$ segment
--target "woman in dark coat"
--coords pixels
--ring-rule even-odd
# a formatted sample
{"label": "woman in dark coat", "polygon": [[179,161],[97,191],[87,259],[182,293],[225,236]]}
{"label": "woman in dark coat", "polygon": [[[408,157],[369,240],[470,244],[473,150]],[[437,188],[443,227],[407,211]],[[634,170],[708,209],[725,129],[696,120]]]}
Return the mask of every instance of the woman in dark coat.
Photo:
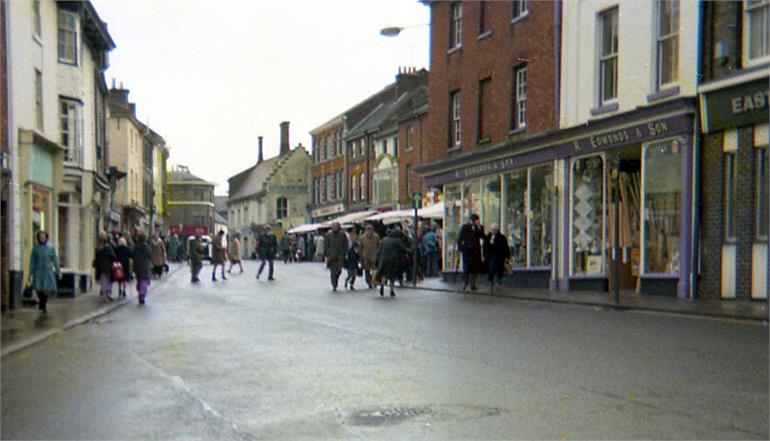
{"label": "woman in dark coat", "polygon": [[101,233],[99,239],[98,246],[94,256],[93,266],[95,269],[96,277],[99,281],[100,285],[100,296],[105,300],[113,301],[112,292],[112,271],[113,265],[117,260],[115,253],[109,242],[109,239],[106,233]]}
{"label": "woman in dark coat", "polygon": [[498,224],[493,224],[491,228],[491,232],[486,236],[484,244],[484,254],[487,265],[488,275],[490,286],[490,291],[494,291],[495,287],[499,287],[505,272],[505,262],[510,256],[510,249],[505,235],[500,233]]}
{"label": "woman in dark coat", "polygon": [[470,283],[471,290],[476,290],[476,279],[478,274],[484,272],[482,262],[482,242],[485,236],[484,229],[477,214],[474,213],[470,215],[469,222],[462,226],[459,234],[457,246],[462,255],[463,263],[464,291]]}
{"label": "woman in dark coat", "polygon": [[359,245],[357,241],[353,241],[347,252],[346,258],[344,263],[344,267],[347,271],[347,277],[345,280],[344,285],[351,290],[355,290],[354,285],[359,267]]}
{"label": "woman in dark coat", "polygon": [[130,260],[132,257],[132,250],[128,246],[125,238],[122,237],[118,239],[118,245],[115,250],[117,261],[122,265],[124,276],[123,280],[118,280],[119,297],[126,297],[126,282],[130,280]]}
{"label": "woman in dark coat", "polygon": [[384,296],[384,284],[386,280],[390,282],[390,297],[396,296],[395,289],[395,281],[401,279],[406,257],[408,250],[404,243],[401,231],[395,228],[390,230],[382,242],[378,260],[378,281],[382,281],[380,288],[380,295]]}
{"label": "woman in dark coat", "polygon": [[137,280],[137,290],[139,303],[143,305],[150,285],[151,273],[151,253],[150,248],[147,242],[147,236],[142,232],[138,232],[136,239],[136,244],[133,251],[133,267],[135,276]]}

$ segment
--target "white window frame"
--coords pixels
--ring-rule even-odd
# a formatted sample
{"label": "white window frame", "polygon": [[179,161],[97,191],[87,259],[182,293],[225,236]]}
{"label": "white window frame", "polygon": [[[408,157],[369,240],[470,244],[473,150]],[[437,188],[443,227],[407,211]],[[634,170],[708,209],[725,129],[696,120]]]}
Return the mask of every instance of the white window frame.
{"label": "white window frame", "polygon": [[515,107],[516,115],[515,119],[516,125],[515,129],[526,128],[526,73],[527,69],[526,66],[522,66],[515,69]]}
{"label": "white window frame", "polygon": [[[66,161],[75,163],[82,166],[83,162],[83,124],[82,105],[81,101],[60,97],[59,102],[60,140],[61,144],[66,150]],[[63,108],[66,104],[66,110]]]}
{"label": "white window frame", "polygon": [[462,15],[463,13],[461,0],[450,4],[450,36],[449,49],[452,50],[462,47]]}
{"label": "white window frame", "polygon": [[[618,68],[619,61],[618,57],[619,47],[619,28],[618,24],[619,16],[619,6],[615,5],[598,13],[598,27],[599,35],[597,53],[599,62],[598,65],[598,84],[599,88],[598,92],[599,104],[602,105],[617,101],[618,93]],[[614,48],[614,52],[603,54],[604,30],[604,20],[611,16],[612,11],[614,13],[615,23],[614,36],[618,41],[617,47]],[[614,87],[613,96],[608,98],[604,96],[605,83],[604,70],[604,65],[610,61],[614,61]],[[610,38],[612,41],[612,34]]]}
{"label": "white window frame", "polygon": [[359,176],[359,187],[360,195],[359,200],[362,201],[366,201],[367,197],[366,178],[366,172],[362,172]]}
{"label": "white window frame", "polygon": [[512,3],[512,17],[511,22],[517,21],[529,15],[529,11],[528,7],[527,0],[514,0]]}
{"label": "white window frame", "polygon": [[[569,218],[568,236],[569,244],[569,272],[570,277],[586,278],[599,277],[606,275],[608,270],[607,241],[607,209],[608,205],[607,194],[607,179],[609,171],[605,152],[600,152],[574,157],[568,162],[569,170]],[[602,268],[602,272],[596,275],[580,274],[575,274],[574,267],[575,258],[574,233],[574,203],[575,181],[574,164],[578,161],[591,156],[597,156],[601,158],[603,171],[602,174],[602,203],[601,230],[602,240],[601,244]]]}
{"label": "white window frame", "polygon": [[414,147],[414,126],[415,125],[411,124],[407,126],[406,131],[406,151],[411,151]]}
{"label": "white window frame", "polygon": [[33,34],[38,40],[42,40],[42,27],[41,8],[40,0],[33,0]]}
{"label": "white window frame", "polygon": [[451,98],[450,103],[452,115],[451,121],[452,127],[451,136],[452,136],[450,148],[459,148],[461,145],[461,101],[460,90],[450,93]]}
{"label": "white window frame", "polygon": [[355,202],[357,200],[358,196],[358,179],[359,179],[357,175],[353,175],[351,179],[351,201]]}
{"label": "white window frame", "polygon": [[765,30],[764,34],[768,40],[764,43],[768,46],[770,46],[770,37],[766,36],[770,30],[770,0],[755,0],[753,6],[750,2],[753,0],[743,0],[743,24],[742,28],[743,40],[742,58],[744,67],[750,67],[765,63],[770,61],[770,47],[766,47],[765,49],[766,53],[763,55],[755,58],[751,58],[751,31],[750,27],[752,14],[758,13],[758,11],[764,10],[765,16],[764,24]]}
{"label": "white window frame", "polygon": [[44,120],[43,97],[43,78],[42,73],[39,69],[34,69],[35,75],[35,111],[36,125],[38,129],[42,132],[44,131]]}
{"label": "white window frame", "polygon": [[[679,30],[681,26],[680,21],[681,10],[680,9],[679,0],[669,0],[667,1],[657,0],[657,23],[656,46],[656,86],[658,91],[672,86],[679,83],[679,76],[680,72],[679,67],[680,60],[679,51]],[[662,48],[667,41],[674,41],[674,47],[676,48],[675,69],[675,78],[668,82],[663,83],[663,62],[662,57],[663,53]],[[663,8],[667,5],[673,4],[677,3],[676,12],[676,24],[673,29],[669,30],[661,28],[661,21],[663,14]]]}
{"label": "white window frame", "polygon": [[[65,10],[59,9],[57,16],[57,44],[58,62],[67,64],[78,65],[79,40],[80,36],[78,31],[79,29],[79,18],[78,14]],[[72,28],[68,27],[65,18],[72,19],[73,24]],[[72,54],[67,54],[68,50],[70,46],[67,42],[71,43]],[[66,38],[69,36],[73,38]]]}

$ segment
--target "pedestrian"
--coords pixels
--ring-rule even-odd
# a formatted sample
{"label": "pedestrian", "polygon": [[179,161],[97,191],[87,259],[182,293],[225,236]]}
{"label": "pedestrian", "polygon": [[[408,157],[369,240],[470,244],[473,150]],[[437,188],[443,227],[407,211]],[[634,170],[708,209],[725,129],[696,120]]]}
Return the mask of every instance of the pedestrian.
{"label": "pedestrian", "polygon": [[306,241],[304,235],[300,235],[297,240],[297,244],[296,261],[298,262],[302,262],[305,260],[306,252]]}
{"label": "pedestrian", "polygon": [[229,254],[230,262],[230,266],[227,273],[231,273],[232,268],[236,263],[240,269],[240,273],[244,272],[241,261],[240,244],[238,234],[235,234],[230,241]]}
{"label": "pedestrian", "polygon": [[280,255],[285,264],[289,263],[290,257],[289,259],[290,247],[289,238],[288,234],[284,233],[281,238],[279,245]]}
{"label": "pedestrian", "polygon": [[422,238],[422,246],[425,254],[426,262],[426,277],[436,277],[438,270],[438,260],[439,242],[436,234],[430,226],[428,226],[425,233]]}
{"label": "pedestrian", "polygon": [[346,258],[344,263],[344,267],[347,271],[347,276],[344,283],[345,287],[351,290],[355,290],[354,285],[359,269],[359,244],[357,241],[353,241],[347,252]]}
{"label": "pedestrian", "polygon": [[92,265],[95,270],[95,277],[99,280],[100,288],[100,295],[103,301],[113,301],[112,292],[112,287],[113,265],[117,262],[117,258],[112,246],[110,245],[107,233],[100,233],[97,247]]}
{"label": "pedestrian", "polygon": [[176,233],[172,233],[171,237],[169,241],[169,259],[173,262],[178,262],[180,257],[180,244],[179,239]]}
{"label": "pedestrian", "polygon": [[49,235],[46,231],[40,230],[36,235],[37,243],[33,248],[30,256],[29,273],[29,283],[37,294],[38,298],[38,308],[43,314],[47,314],[47,302],[49,295],[55,294],[57,290],[57,280],[61,280],[61,268],[54,248],[48,244]]}
{"label": "pedestrian", "polygon": [[297,256],[296,258],[297,250],[297,237],[294,235],[290,235],[289,240],[289,262],[294,263],[298,262],[297,261]]}
{"label": "pedestrian", "polygon": [[477,290],[476,281],[478,274],[482,272],[483,267],[482,262],[482,242],[485,236],[483,227],[480,223],[479,215],[474,213],[469,216],[469,222],[463,225],[460,231],[457,244],[458,250],[462,253],[463,265],[464,291],[470,285],[471,290]]}
{"label": "pedestrian", "polygon": [[202,244],[200,235],[196,234],[193,239],[189,243],[189,247],[188,256],[191,274],[191,282],[194,283],[200,282],[199,275],[200,271],[202,268],[203,255],[205,251]]}
{"label": "pedestrian", "polygon": [[270,226],[266,226],[264,231],[260,236],[258,242],[259,243],[257,252],[261,260],[262,260],[256,277],[258,281],[266,264],[268,265],[268,281],[274,281],[274,263],[278,250],[278,239]]}
{"label": "pedestrian", "polygon": [[151,282],[151,276],[152,256],[150,248],[147,242],[147,237],[143,231],[136,232],[135,245],[133,252],[133,266],[135,277],[137,282],[136,287],[138,295],[138,300],[140,304],[145,304],[146,298]]}
{"label": "pedestrian", "polygon": [[152,273],[159,279],[163,274],[166,263],[166,252],[165,245],[160,236],[160,232],[156,230],[155,234],[150,244],[152,265]]}
{"label": "pedestrian", "polygon": [[395,287],[396,280],[401,281],[408,251],[408,249],[404,242],[403,234],[399,228],[392,227],[388,232],[381,245],[378,260],[377,278],[380,283],[380,296],[384,296],[384,290],[385,284],[389,282],[391,298],[396,296]]}
{"label": "pedestrian", "polygon": [[221,266],[221,276],[222,280],[227,280],[225,273],[225,263],[227,256],[227,250],[225,234],[224,230],[220,230],[214,240],[212,246],[212,263],[213,265],[211,277],[211,281],[217,281],[216,276],[216,270],[218,266]]}
{"label": "pedestrian", "polygon": [[360,238],[360,250],[361,262],[367,286],[371,289],[373,288],[372,277],[372,271],[377,270],[377,262],[381,241],[379,235],[374,232],[374,228],[371,224],[367,224],[364,232]]}
{"label": "pedestrian", "polygon": [[339,222],[333,222],[331,231],[326,234],[323,241],[323,249],[327,267],[330,271],[331,284],[334,291],[337,291],[338,281],[346,255],[348,247],[348,239],[346,234],[341,229]]}
{"label": "pedestrian", "polygon": [[126,297],[126,283],[129,279],[131,274],[130,267],[130,260],[132,257],[132,250],[128,247],[126,239],[122,237],[118,237],[117,246],[115,249],[115,253],[117,260],[121,265],[123,269],[123,279],[117,281],[118,283],[119,297]]}
{"label": "pedestrian", "polygon": [[488,275],[490,286],[490,292],[494,292],[495,289],[501,286],[502,279],[505,273],[505,262],[510,256],[510,249],[506,237],[500,231],[498,224],[492,224],[490,233],[486,236],[484,244],[484,254],[487,265]]}
{"label": "pedestrian", "polygon": [[321,234],[318,234],[315,239],[315,260],[318,262],[323,262],[325,255],[325,236]]}

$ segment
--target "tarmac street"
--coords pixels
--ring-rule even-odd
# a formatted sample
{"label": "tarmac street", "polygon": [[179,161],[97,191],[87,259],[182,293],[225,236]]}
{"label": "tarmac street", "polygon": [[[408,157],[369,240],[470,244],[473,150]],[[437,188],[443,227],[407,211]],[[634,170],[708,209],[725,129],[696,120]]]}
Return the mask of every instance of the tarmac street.
{"label": "tarmac street", "polygon": [[245,261],[245,273],[229,275],[227,281],[210,282],[210,265],[203,268],[200,284],[192,285],[184,268],[165,277],[172,278],[152,290],[144,307],[134,303],[2,358],[1,439],[471,439],[768,439],[768,327],[761,322],[691,317],[402,288],[396,298],[381,297],[358,280],[358,290],[332,292],[322,263],[276,264],[276,282],[255,279],[257,262]]}

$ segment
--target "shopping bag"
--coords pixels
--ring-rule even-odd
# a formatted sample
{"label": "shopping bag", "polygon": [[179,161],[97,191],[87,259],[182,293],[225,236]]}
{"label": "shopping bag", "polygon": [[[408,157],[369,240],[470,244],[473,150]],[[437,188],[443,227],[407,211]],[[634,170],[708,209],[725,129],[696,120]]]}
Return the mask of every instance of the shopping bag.
{"label": "shopping bag", "polygon": [[119,262],[114,262],[112,268],[112,280],[115,281],[120,282],[125,280],[125,272],[123,267],[121,263]]}

